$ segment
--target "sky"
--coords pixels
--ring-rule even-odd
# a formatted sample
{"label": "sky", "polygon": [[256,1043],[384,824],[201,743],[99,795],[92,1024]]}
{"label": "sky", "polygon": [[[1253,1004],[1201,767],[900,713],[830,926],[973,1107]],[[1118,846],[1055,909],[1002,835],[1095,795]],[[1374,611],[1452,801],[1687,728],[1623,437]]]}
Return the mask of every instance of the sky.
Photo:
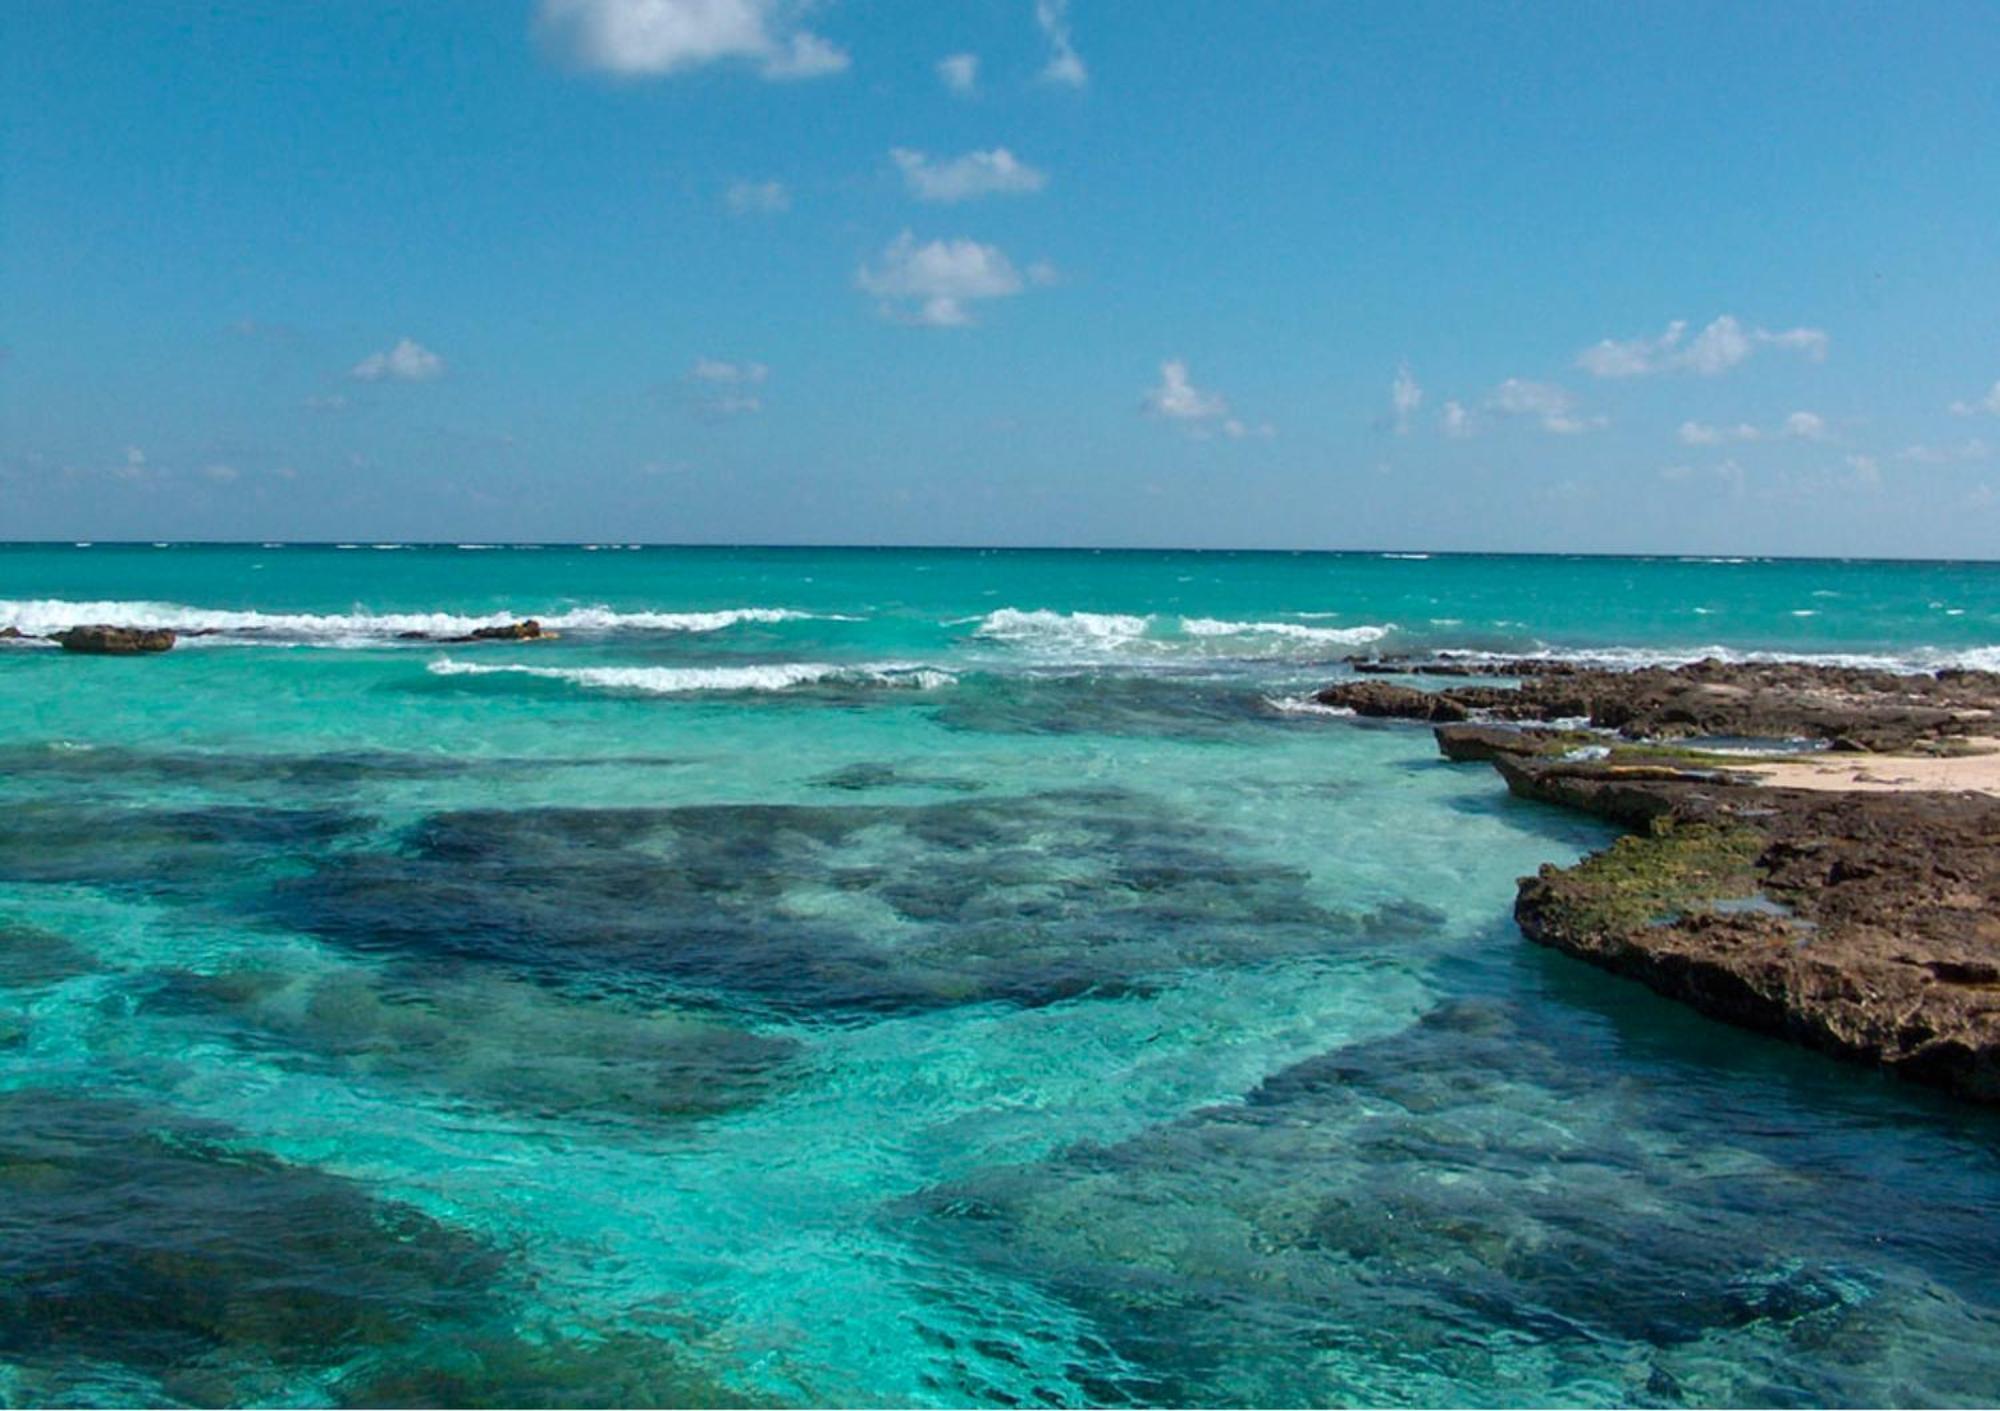
{"label": "sky", "polygon": [[491,540],[1349,548],[2000,557],[2000,13],[1989,0],[1653,4],[1259,0],[339,0],[10,0],[0,7],[0,538]]}

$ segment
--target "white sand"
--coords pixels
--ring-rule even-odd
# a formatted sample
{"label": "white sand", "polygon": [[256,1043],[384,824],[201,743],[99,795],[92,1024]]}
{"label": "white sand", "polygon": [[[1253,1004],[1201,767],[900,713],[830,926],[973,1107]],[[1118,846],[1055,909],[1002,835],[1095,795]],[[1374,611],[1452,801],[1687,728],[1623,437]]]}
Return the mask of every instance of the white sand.
{"label": "white sand", "polygon": [[1972,791],[2000,797],[2000,738],[1978,738],[1965,743],[1986,753],[1953,757],[1922,755],[1816,754],[1793,761],[1752,766],[1744,770],[1765,783],[1784,787],[1834,791]]}

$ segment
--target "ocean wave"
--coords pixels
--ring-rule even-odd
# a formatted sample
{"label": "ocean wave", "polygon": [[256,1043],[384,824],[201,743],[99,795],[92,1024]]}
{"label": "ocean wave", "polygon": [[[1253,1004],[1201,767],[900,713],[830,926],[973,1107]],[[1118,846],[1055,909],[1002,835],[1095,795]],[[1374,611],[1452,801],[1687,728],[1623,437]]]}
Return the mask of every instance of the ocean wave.
{"label": "ocean wave", "polygon": [[552,667],[517,664],[472,663],[443,658],[429,663],[428,672],[440,676],[520,676],[565,682],[590,689],[637,695],[674,695],[710,692],[777,692],[815,684],[854,685],[933,690],[956,684],[957,678],[948,672],[924,665],[896,663],[862,666],[799,662],[768,663],[742,666],[686,667]]}
{"label": "ocean wave", "polygon": [[1151,619],[1142,616],[1083,612],[1064,613],[1046,609],[1024,610],[1008,607],[991,612],[980,620],[974,636],[1002,641],[1060,645],[1111,646],[1138,640],[1147,633]]}
{"label": "ocean wave", "polygon": [[1395,624],[1369,624],[1350,627],[1316,627],[1293,623],[1265,621],[1245,622],[1204,618],[1182,618],[1180,625],[1182,631],[1192,637],[1207,638],[1273,636],[1330,646],[1355,646],[1378,642],[1395,630]]}
{"label": "ocean wave", "polygon": [[1268,705],[1286,714],[1300,714],[1344,718],[1356,717],[1356,711],[1349,707],[1331,706],[1321,703],[1309,695],[1291,695],[1287,696],[1268,696],[1264,698]]}
{"label": "ocean wave", "polygon": [[1317,626],[1296,622],[1073,612],[1006,607],[979,618],[973,637],[1024,648],[1048,658],[1097,660],[1170,659],[1190,653],[1236,657],[1298,656],[1302,647],[1316,655],[1335,648],[1349,648],[1379,642],[1396,630],[1394,625]]}
{"label": "ocean wave", "polygon": [[45,635],[79,625],[102,623],[212,635],[206,639],[230,642],[256,641],[335,646],[375,645],[411,632],[429,637],[466,636],[477,628],[502,626],[532,615],[547,629],[555,632],[600,633],[627,631],[708,633],[747,623],[772,624],[802,620],[855,620],[780,608],[752,607],[686,612],[619,611],[599,605],[535,614],[509,611],[480,615],[445,613],[292,613],[215,609],[148,601],[78,601],[52,600],[0,600],[0,628],[11,626],[28,635]]}

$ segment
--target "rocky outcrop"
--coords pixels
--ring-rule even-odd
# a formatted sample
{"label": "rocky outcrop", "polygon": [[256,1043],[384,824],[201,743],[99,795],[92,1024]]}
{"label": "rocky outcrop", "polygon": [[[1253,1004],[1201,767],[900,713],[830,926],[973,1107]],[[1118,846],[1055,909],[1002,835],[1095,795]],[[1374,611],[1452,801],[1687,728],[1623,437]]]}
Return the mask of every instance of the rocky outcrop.
{"label": "rocky outcrop", "polygon": [[1571,868],[1546,867],[1521,883],[1514,914],[1528,938],[1645,984],[1716,1018],[1852,1059],[1983,1102],[2000,1102],[2000,800],[1976,794],[1815,792],[1754,786],[1724,772],[1649,765],[1556,762],[1500,753],[1495,764],[1516,795],[1591,812],[1635,832]]}
{"label": "rocky outcrop", "polygon": [[1314,700],[1320,705],[1351,710],[1358,716],[1446,722],[1465,721],[1471,713],[1466,706],[1443,695],[1378,681],[1351,681],[1333,684],[1315,693]]}
{"label": "rocky outcrop", "polygon": [[1888,751],[1995,729],[2000,722],[2000,674],[1955,670],[1913,675],[1790,663],[1729,663],[1707,660],[1683,666],[1625,671],[1523,661],[1474,666],[1445,664],[1461,674],[1522,675],[1520,686],[1475,685],[1423,690],[1370,678],[1334,683],[1316,694],[1322,704],[1350,707],[1359,714],[1429,721],[1581,722],[1634,739],[1667,740],[1712,736],[1817,740],[1845,750]]}
{"label": "rocky outcrop", "polygon": [[96,624],[75,627],[53,634],[51,638],[67,651],[83,654],[112,655],[134,655],[166,652],[175,645],[177,634],[171,629],[151,629]]}
{"label": "rocky outcrop", "polygon": [[1433,731],[1441,753],[1452,762],[1492,761],[1502,755],[1522,755],[1537,756],[1555,753],[1587,742],[1589,737],[1577,732],[1561,732],[1501,725],[1465,722],[1438,724]]}
{"label": "rocky outcrop", "polygon": [[463,640],[474,641],[497,640],[535,640],[554,635],[545,633],[538,620],[528,619],[504,625],[476,628]]}

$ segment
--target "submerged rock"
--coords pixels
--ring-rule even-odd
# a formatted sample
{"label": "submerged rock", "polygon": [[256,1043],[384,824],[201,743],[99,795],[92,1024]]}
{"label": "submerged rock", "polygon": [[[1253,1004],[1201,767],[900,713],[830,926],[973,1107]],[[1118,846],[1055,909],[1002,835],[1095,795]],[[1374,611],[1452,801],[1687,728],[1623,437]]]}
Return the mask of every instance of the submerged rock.
{"label": "submerged rock", "polygon": [[[1332,1050],[1275,1073],[1244,1096],[1109,1145],[1081,1143],[1038,1163],[993,1165],[900,1202],[884,1220],[940,1257],[1031,1282],[1084,1313],[1115,1354],[1086,1398],[1098,1404],[1276,1405],[1656,1402],[1649,1385],[1676,1384],[1691,1404],[1756,1403],[1777,1383],[1806,1404],[1974,1398],[2000,1368],[1979,1278],[1972,1296],[1876,1268],[1883,1236],[1964,1242],[1967,1269],[2000,1255],[1984,1203],[1942,1201],[1940,1230],[1927,1209],[1883,1213],[1880,1154],[1813,1149],[1801,1169],[1785,1102],[1697,1059],[1620,1054],[1618,1037],[1580,1013],[1478,999],[1449,1003],[1396,1036]],[[1949,1133],[1894,1174],[1916,1185]],[[1954,1189],[1977,1189],[1994,1163],[1982,1149]],[[1891,1346],[1922,1351],[1886,1360]]]}
{"label": "submerged rock", "polygon": [[77,1359],[120,1364],[161,1377],[200,1369],[223,1382],[208,1399],[255,1399],[229,1377],[272,1365],[335,1366],[361,1349],[405,1342],[433,1327],[488,1311],[500,1255],[405,1205],[374,1199],[350,1181],[242,1150],[231,1130],[129,1101],[49,1088],[0,1094],[0,1357],[57,1370]]}
{"label": "submerged rock", "polygon": [[97,624],[75,627],[52,634],[51,638],[67,651],[83,654],[118,655],[148,654],[166,652],[174,646],[177,639],[176,631],[162,628],[148,629]]}
{"label": "submerged rock", "polygon": [[476,961],[566,986],[717,989],[818,1018],[986,1001],[1045,1004],[1087,993],[1114,994],[1151,988],[1186,970],[1334,950],[1368,937],[1366,923],[1318,905],[1301,870],[1242,858],[1248,840],[1220,837],[1152,800],[1114,791],[1077,792],[896,806],[714,805],[682,808],[477,810],[434,815],[409,833],[397,852],[352,851],[325,858],[311,875],[280,884],[274,904],[283,923],[361,950],[402,959]]}
{"label": "submerged rock", "polygon": [[361,816],[333,808],[301,809],[229,805],[181,809],[106,807],[39,800],[15,803],[0,814],[0,881],[136,886],[157,894],[208,889],[219,879],[232,880],[261,865],[317,854],[329,844],[365,826]]}
{"label": "submerged rock", "polygon": [[799,1046],[789,1039],[764,1036],[698,1015],[639,1006],[611,997],[573,999],[529,983],[473,970],[403,967],[380,974],[358,968],[305,975],[274,969],[237,969],[214,974],[170,972],[141,1008],[150,1015],[186,1015],[212,1034],[217,1020],[234,1021],[257,1049],[290,1048],[301,1062],[332,1065],[353,1078],[411,1084],[539,1114],[648,1121],[708,1115],[754,1104],[780,1083]]}

